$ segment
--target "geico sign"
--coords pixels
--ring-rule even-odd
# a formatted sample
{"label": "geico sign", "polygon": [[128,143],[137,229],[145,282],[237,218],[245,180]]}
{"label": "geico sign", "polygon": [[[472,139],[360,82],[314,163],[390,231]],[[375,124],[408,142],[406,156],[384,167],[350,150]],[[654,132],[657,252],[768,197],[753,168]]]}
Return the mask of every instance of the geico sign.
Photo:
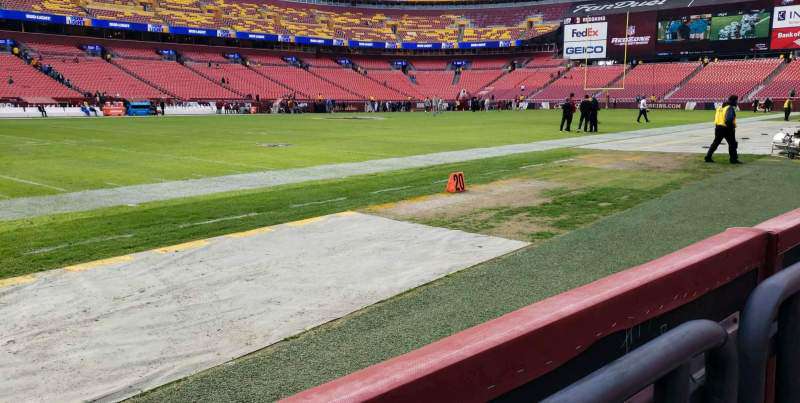
{"label": "geico sign", "polygon": [[595,55],[605,53],[605,46],[599,45],[594,46],[576,47],[567,47],[565,50],[565,54],[570,55]]}
{"label": "geico sign", "polygon": [[606,58],[606,47],[604,43],[596,43],[598,42],[584,45],[566,45],[564,48],[564,57],[568,59],[591,59]]}

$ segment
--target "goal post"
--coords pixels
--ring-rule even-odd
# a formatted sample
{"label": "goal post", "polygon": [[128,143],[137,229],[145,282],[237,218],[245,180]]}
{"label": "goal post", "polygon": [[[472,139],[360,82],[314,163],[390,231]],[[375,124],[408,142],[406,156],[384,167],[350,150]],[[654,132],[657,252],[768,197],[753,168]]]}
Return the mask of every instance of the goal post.
{"label": "goal post", "polygon": [[[626,12],[625,27],[625,34],[623,48],[623,54],[622,73],[621,87],[600,87],[594,88],[590,87],[588,82],[589,68],[588,70],[589,62],[589,55],[587,54],[584,61],[584,91],[605,91],[607,93],[612,90],[625,90],[625,82],[627,73],[629,36],[630,12]],[[611,43],[610,38],[607,38],[607,43]]]}

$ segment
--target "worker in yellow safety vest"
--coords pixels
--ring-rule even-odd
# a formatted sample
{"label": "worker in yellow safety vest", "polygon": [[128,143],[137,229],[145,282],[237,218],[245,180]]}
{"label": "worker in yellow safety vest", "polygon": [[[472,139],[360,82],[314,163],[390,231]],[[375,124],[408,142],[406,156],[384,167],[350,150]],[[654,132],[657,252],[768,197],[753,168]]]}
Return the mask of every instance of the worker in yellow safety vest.
{"label": "worker in yellow safety vest", "polygon": [[735,137],[736,123],[736,108],[738,104],[738,96],[732,94],[726,103],[716,110],[715,119],[715,136],[714,140],[710,146],[707,154],[705,158],[705,162],[713,163],[713,154],[724,139],[728,144],[730,159],[730,163],[735,164],[740,164],[737,151],[738,145]]}
{"label": "worker in yellow safety vest", "polygon": [[784,104],[784,120],[789,122],[789,118],[793,108],[793,104],[792,97],[794,96],[794,92],[791,93],[789,98],[787,98]]}

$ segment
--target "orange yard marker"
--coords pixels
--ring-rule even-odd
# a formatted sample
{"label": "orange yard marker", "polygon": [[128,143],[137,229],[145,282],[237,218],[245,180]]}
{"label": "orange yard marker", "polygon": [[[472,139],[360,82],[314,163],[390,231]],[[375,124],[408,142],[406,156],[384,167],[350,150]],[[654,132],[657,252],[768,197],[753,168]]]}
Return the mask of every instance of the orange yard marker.
{"label": "orange yard marker", "polygon": [[447,193],[460,193],[466,191],[465,180],[463,172],[456,172],[450,174],[446,189]]}

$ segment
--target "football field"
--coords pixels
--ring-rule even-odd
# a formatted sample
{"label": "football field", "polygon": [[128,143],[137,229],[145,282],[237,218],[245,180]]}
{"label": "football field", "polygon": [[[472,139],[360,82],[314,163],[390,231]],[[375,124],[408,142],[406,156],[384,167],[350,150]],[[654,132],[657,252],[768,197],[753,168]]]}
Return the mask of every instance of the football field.
{"label": "football field", "polygon": [[[0,312],[13,319],[0,329],[14,340],[0,351],[8,361],[9,392],[0,399],[25,399],[32,388],[40,399],[54,398],[116,400],[133,396],[140,401],[272,401],[415,348],[536,301],[659,256],[731,226],[747,226],[799,206],[800,164],[766,155],[767,133],[783,125],[764,115],[740,114],[744,166],[726,165],[723,145],[714,164],[702,163],[703,144],[710,140],[712,111],[652,111],[650,125],[636,124],[634,110],[603,110],[598,134],[574,131],[558,132],[560,111],[449,113],[434,117],[423,113],[20,120],[0,121]],[[456,195],[442,193],[449,173],[465,173],[468,192]],[[87,360],[104,363],[94,368],[81,364]],[[60,365],[48,365],[53,355],[60,356]]]}

